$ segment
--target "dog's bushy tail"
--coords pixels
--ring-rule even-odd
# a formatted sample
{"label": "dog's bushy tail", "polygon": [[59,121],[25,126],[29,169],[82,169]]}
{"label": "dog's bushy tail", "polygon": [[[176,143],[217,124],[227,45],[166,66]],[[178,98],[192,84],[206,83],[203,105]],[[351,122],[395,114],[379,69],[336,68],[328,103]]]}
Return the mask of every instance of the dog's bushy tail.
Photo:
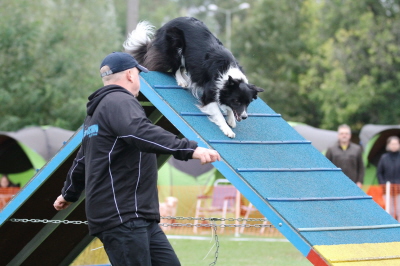
{"label": "dog's bushy tail", "polygon": [[148,50],[148,45],[150,44],[155,33],[155,27],[146,21],[142,21],[137,24],[136,29],[131,32],[126,40],[123,44],[125,51],[135,57],[139,64],[144,64],[146,54]]}

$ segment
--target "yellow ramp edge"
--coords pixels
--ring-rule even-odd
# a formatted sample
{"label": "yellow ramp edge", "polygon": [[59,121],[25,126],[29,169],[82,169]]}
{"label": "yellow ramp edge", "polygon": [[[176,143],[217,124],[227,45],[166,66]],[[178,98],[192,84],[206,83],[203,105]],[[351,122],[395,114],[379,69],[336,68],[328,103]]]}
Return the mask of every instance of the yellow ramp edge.
{"label": "yellow ramp edge", "polygon": [[400,265],[400,242],[391,242],[387,243],[375,243],[353,244],[331,245],[317,245],[312,247],[320,254],[332,265],[342,266],[375,265],[379,266],[382,265]]}
{"label": "yellow ramp edge", "polygon": [[373,260],[367,261],[347,262],[337,263],[333,263],[330,265],[335,266],[398,266],[400,265],[400,261],[398,259],[396,260],[389,260],[381,261],[383,260],[377,261]]}

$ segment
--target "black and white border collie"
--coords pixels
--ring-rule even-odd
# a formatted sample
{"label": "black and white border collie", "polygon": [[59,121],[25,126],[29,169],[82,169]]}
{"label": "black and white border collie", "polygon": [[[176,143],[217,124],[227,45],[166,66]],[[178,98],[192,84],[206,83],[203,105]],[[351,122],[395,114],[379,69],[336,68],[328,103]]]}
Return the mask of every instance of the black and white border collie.
{"label": "black and white border collie", "polygon": [[[257,98],[257,93],[264,90],[249,83],[240,65],[232,54],[209,30],[203,22],[191,17],[179,17],[168,22],[154,33],[154,27],[147,22],[140,22],[124,43],[125,51],[133,55],[138,62],[152,71],[158,71],[165,72],[172,71],[179,86],[190,88],[192,92],[201,102],[200,110],[209,116],[210,120],[216,124],[228,137],[234,138],[235,134],[230,127],[236,128],[236,122],[247,118],[247,108],[251,101]],[[226,121],[220,110],[227,115]]]}

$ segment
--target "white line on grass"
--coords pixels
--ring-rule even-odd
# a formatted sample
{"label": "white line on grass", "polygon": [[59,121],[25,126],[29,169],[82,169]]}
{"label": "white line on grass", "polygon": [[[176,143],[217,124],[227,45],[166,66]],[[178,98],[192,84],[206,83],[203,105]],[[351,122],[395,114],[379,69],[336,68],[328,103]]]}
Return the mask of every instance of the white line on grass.
{"label": "white line on grass", "polygon": [[[224,240],[233,241],[251,241],[270,242],[289,242],[287,239],[283,238],[244,238],[238,237],[240,238],[224,238]],[[195,236],[191,236],[173,235],[167,235],[167,238],[170,239],[179,239],[198,240],[210,240],[210,237]]]}

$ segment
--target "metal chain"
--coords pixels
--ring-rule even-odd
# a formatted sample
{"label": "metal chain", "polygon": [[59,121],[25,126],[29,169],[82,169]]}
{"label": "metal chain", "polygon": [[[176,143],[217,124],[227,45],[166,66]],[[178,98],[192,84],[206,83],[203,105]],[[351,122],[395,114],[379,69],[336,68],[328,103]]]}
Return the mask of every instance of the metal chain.
{"label": "metal chain", "polygon": [[[208,265],[211,266],[216,265],[218,257],[219,247],[219,241],[217,233],[217,227],[215,223],[213,223],[214,236],[216,244],[216,248],[214,261]],[[213,221],[212,219],[211,221]]]}
{"label": "metal chain", "polygon": [[[220,224],[218,225],[214,223],[210,223],[206,224],[200,223],[195,224],[189,223],[161,223],[158,225],[165,227],[171,226],[172,227],[219,227],[223,228],[228,227],[241,227],[248,228],[253,227],[257,228],[268,227],[272,228],[274,226],[271,224]],[[165,216],[160,219],[175,220],[186,220],[209,221],[235,221],[244,222],[242,221],[257,222],[255,221],[263,222],[267,222],[268,220],[264,218],[217,218],[213,217],[209,218],[201,217],[186,217],[176,216],[178,217],[170,216]]]}
{"label": "metal chain", "polygon": [[[248,228],[253,227],[257,228],[266,227],[274,227],[270,224],[220,224],[218,225],[214,223],[210,224],[206,224],[178,223],[161,223],[158,225],[165,227],[171,226],[172,227],[219,227],[223,228],[228,227],[241,227]],[[199,217],[200,218],[192,217],[179,217],[168,216],[164,217],[160,217],[161,219],[176,220],[189,220],[212,221],[245,221],[267,221],[266,219],[260,218],[247,218],[249,219],[241,218],[212,218],[214,217],[209,218]],[[89,223],[86,221],[79,221],[59,220],[37,219],[26,219],[10,218],[9,221],[14,222],[19,222],[26,223],[30,222],[35,223],[71,224],[83,224],[87,225]]]}
{"label": "metal chain", "polygon": [[240,227],[248,228],[255,227],[253,228],[258,228],[267,227],[271,228],[274,226],[271,224],[243,224],[218,224],[220,225],[214,224],[201,224],[181,223],[159,223],[159,226],[168,227],[199,227],[212,227],[231,228],[235,228],[237,227],[242,228]]}
{"label": "metal chain", "polygon": [[191,220],[210,221],[208,220],[217,221],[240,221],[238,222],[247,221],[262,221],[260,222],[268,221],[267,219],[263,218],[217,218],[213,217],[209,218],[203,217],[193,217],[169,216],[162,216],[161,219],[165,219],[184,220]]}
{"label": "metal chain", "polygon": [[[211,222],[209,224],[205,224],[201,223],[197,224],[187,223],[159,223],[160,226],[167,227],[169,226],[174,227],[211,227],[214,232],[214,237],[216,245],[215,257],[213,262],[208,265],[212,266],[216,265],[219,253],[219,241],[217,233],[217,227],[225,228],[226,227],[243,227],[248,228],[253,227],[257,228],[266,227],[273,227],[272,224],[221,224],[218,225],[214,222],[219,221],[237,221],[241,222],[246,221],[259,221],[266,222],[268,219],[258,218],[217,218],[213,217],[209,218],[201,217],[179,217],[169,216],[163,217],[162,215],[161,219],[174,220],[188,220],[207,221]],[[12,222],[19,222],[26,223],[30,222],[35,223],[71,224],[83,224],[88,225],[88,221],[79,221],[59,220],[37,219],[24,219],[10,218],[9,221]]]}
{"label": "metal chain", "polygon": [[65,224],[83,224],[87,225],[89,223],[86,221],[77,221],[61,220],[57,220],[39,219],[24,219],[10,218],[9,221],[14,222],[19,222],[26,223],[30,222],[35,223],[44,223]]}

